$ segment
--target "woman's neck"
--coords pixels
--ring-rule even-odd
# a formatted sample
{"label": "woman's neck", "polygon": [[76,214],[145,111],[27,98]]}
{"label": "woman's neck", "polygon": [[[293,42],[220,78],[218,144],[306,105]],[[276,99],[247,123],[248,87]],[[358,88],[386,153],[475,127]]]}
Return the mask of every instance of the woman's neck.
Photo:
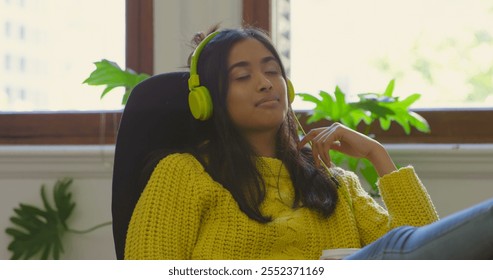
{"label": "woman's neck", "polygon": [[262,133],[253,133],[245,136],[247,140],[259,156],[268,157],[272,157],[272,158],[276,157],[276,133],[266,132]]}

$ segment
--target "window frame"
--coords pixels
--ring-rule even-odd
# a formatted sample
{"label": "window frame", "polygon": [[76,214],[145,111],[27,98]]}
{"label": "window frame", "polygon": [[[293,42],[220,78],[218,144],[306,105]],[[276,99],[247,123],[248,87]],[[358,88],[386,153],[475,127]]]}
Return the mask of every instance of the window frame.
{"label": "window frame", "polygon": [[[26,113],[0,113],[0,145],[94,145],[115,144],[116,134],[121,115],[121,110],[106,112],[86,112]],[[153,50],[154,46],[153,29],[153,0],[126,0],[126,67],[143,73],[153,74]]]}
{"label": "window frame", "polygon": [[[414,111],[424,117],[429,123],[431,130],[429,134],[423,133],[413,129],[409,135],[406,135],[402,128],[397,125],[392,124],[389,131],[384,131],[376,125],[371,127],[370,133],[375,135],[376,139],[383,143],[417,143],[448,144],[460,144],[493,143],[493,130],[491,127],[491,121],[493,121],[493,108],[454,108],[452,109],[415,109]],[[260,27],[270,32],[271,30],[271,13],[270,9],[271,1],[257,0],[243,0],[243,16],[245,23]],[[331,122],[324,120],[309,125],[305,125],[305,131],[315,127],[331,125]],[[308,117],[308,111],[299,111],[301,124],[305,124]],[[362,124],[357,130],[362,131],[365,129]]]}
{"label": "window frame", "polygon": [[[83,113],[75,112],[45,113],[0,113],[0,145],[110,145],[115,143],[118,126],[121,116],[121,110],[112,112],[87,112]],[[378,126],[372,127],[371,131],[380,142],[385,143],[475,143],[493,143],[493,130],[490,123],[493,118],[493,108],[485,109],[460,109],[416,109],[415,111],[426,119],[430,125],[431,133],[427,134],[412,130],[411,135],[406,135],[400,126],[392,125],[389,131],[382,131]],[[126,0],[126,66],[138,72],[153,74],[153,48],[154,44],[153,31],[153,0]],[[243,0],[243,24],[256,26],[271,32],[271,0]],[[329,121],[320,121],[306,126],[305,129],[329,125]],[[304,124],[308,116],[307,111],[299,111],[300,119]]]}

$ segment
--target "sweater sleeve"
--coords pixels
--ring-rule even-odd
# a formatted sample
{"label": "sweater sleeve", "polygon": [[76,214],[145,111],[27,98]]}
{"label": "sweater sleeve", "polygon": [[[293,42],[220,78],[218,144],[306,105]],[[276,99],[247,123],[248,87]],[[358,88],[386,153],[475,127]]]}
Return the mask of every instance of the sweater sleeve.
{"label": "sweater sleeve", "polygon": [[438,220],[438,215],[428,194],[412,167],[405,167],[379,178],[378,184],[381,197],[387,209],[384,208],[378,203],[362,188],[356,175],[350,176],[348,183],[348,188],[352,202],[353,214],[357,224],[361,240],[363,246],[368,244],[374,241],[392,229],[397,227],[406,225],[415,226],[420,226],[428,224]]}
{"label": "sweater sleeve", "polygon": [[207,194],[205,186],[208,181],[205,177],[205,172],[199,162],[192,156],[188,154],[171,154],[160,161],[154,170],[133,212],[126,238],[125,259],[190,259],[199,230],[201,217],[204,213],[210,200],[210,195]]}
{"label": "sweater sleeve", "polygon": [[421,226],[434,222],[439,218],[431,199],[426,189],[416,174],[414,168],[409,166],[401,168],[400,170],[387,175],[380,178],[378,183],[381,195],[390,215],[390,227],[393,228],[404,225]]}

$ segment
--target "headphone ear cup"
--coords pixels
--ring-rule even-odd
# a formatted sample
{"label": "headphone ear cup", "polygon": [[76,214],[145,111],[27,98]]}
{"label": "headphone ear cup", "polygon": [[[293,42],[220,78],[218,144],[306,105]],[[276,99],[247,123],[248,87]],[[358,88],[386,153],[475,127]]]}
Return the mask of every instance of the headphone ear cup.
{"label": "headphone ear cup", "polygon": [[190,110],[195,119],[203,121],[208,120],[212,116],[213,108],[212,102],[209,91],[205,86],[194,87],[190,92],[188,98]]}
{"label": "headphone ear cup", "polygon": [[295,93],[293,85],[291,81],[289,80],[291,79],[287,79],[287,86],[288,100],[290,104],[294,101],[295,95]]}

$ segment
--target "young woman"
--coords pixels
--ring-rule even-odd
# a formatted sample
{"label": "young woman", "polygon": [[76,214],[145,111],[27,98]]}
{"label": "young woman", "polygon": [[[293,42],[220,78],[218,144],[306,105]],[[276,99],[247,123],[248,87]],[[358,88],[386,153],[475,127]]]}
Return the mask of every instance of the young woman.
{"label": "young woman", "polygon": [[[300,142],[297,132],[295,117],[290,106],[294,93],[277,52],[267,36],[256,28],[217,30],[204,39],[204,34],[197,35],[195,41],[200,43],[191,58],[190,105],[195,117],[205,121],[207,128],[206,142],[185,152],[171,153],[164,157],[155,168],[134,210],[127,234],[125,259],[319,259],[323,250],[334,248],[365,248],[348,258],[452,258],[457,255],[436,255],[419,252],[430,239],[435,240],[437,226],[413,239],[408,237],[427,228],[416,228],[438,221],[438,216],[428,194],[412,167],[397,169],[383,146],[374,140],[337,123],[329,127],[311,130]],[[357,177],[353,173],[331,166],[328,150],[334,150],[353,156],[370,160],[380,176],[379,186],[386,210],[374,201],[361,187]],[[207,95],[194,96],[203,86]],[[489,202],[488,206],[481,206],[481,214],[493,204]],[[472,257],[492,257],[478,254]],[[489,224],[493,223],[489,210]],[[449,227],[457,221],[439,228]],[[409,254],[408,249],[419,254]],[[405,242],[418,239],[411,244]]]}

